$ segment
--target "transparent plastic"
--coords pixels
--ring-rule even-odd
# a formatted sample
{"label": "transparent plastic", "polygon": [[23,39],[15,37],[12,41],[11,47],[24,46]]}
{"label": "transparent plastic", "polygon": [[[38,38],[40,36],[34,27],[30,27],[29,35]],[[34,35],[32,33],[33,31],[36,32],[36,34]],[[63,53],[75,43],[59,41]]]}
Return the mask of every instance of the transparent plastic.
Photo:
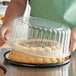
{"label": "transparent plastic", "polygon": [[16,18],[15,20],[12,28],[11,31],[8,42],[9,46],[13,48],[11,49],[16,49],[14,50],[18,51],[28,54],[35,56],[49,58],[62,58],[70,56],[69,48],[70,34],[70,30],[68,26],[60,23],[44,19],[40,18],[32,17],[29,18],[25,17],[18,17],[20,18]]}

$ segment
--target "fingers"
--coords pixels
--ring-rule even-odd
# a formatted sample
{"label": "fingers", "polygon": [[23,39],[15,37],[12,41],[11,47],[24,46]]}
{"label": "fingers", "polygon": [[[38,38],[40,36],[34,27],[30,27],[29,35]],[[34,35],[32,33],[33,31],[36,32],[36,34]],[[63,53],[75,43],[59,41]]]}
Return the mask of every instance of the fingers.
{"label": "fingers", "polygon": [[71,32],[71,37],[70,42],[69,51],[74,51],[76,48],[76,28],[74,28]]}
{"label": "fingers", "polygon": [[8,37],[11,27],[9,26],[4,26],[0,27],[0,46],[4,44],[8,39]]}
{"label": "fingers", "polygon": [[4,37],[5,35],[6,29],[2,28],[0,28],[0,47],[4,42],[5,44],[5,40],[6,41]]}
{"label": "fingers", "polygon": [[71,52],[75,50],[76,48],[76,43],[75,39],[71,38],[70,42],[69,51],[71,51]]}

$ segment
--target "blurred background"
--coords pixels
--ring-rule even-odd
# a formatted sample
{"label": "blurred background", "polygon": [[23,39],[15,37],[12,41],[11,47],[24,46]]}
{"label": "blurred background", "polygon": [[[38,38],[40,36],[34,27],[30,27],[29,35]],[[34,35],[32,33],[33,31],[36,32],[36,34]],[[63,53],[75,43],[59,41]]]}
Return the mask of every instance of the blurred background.
{"label": "blurred background", "polygon": [[8,5],[10,1],[11,0],[0,0],[0,24],[4,23],[3,22],[4,16]]}
{"label": "blurred background", "polygon": [[[11,0],[0,0],[0,27],[2,25],[5,14],[7,8]],[[27,12],[24,12],[24,16],[30,17],[28,16],[30,16],[31,8],[28,1],[27,2],[27,7],[25,11]]]}

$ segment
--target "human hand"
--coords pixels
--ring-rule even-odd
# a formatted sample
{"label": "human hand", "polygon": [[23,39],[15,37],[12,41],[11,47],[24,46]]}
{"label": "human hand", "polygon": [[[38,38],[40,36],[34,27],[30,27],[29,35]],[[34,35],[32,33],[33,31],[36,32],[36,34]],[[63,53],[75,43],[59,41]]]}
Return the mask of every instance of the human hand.
{"label": "human hand", "polygon": [[5,26],[1,26],[3,27],[0,27],[0,46],[8,40],[8,36],[10,31],[10,27]]}
{"label": "human hand", "polygon": [[70,51],[74,51],[76,48],[76,28],[75,28],[71,30],[71,36],[69,49]]}

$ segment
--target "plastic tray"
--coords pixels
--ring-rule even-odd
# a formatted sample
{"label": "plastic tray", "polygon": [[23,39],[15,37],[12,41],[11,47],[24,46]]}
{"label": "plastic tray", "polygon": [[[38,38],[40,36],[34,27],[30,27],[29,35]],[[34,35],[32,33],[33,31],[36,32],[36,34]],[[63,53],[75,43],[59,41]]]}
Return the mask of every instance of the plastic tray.
{"label": "plastic tray", "polygon": [[55,63],[45,64],[36,64],[26,63],[16,62],[8,59],[6,56],[10,51],[9,51],[4,54],[5,62],[15,65],[19,66],[32,67],[36,67],[40,68],[43,67],[41,68],[48,67],[46,68],[51,67],[55,67],[64,65],[70,62],[70,57],[72,56],[69,56],[69,59],[64,62],[59,63]]}

